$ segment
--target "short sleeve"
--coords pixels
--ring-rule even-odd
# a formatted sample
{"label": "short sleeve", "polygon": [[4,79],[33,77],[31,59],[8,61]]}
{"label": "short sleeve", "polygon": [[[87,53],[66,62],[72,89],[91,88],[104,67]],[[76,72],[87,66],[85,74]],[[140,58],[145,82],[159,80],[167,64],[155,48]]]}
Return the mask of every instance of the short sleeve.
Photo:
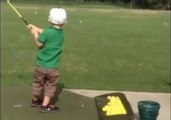
{"label": "short sleeve", "polygon": [[46,30],[45,30],[39,35],[38,40],[39,42],[44,43],[46,42],[47,37]]}

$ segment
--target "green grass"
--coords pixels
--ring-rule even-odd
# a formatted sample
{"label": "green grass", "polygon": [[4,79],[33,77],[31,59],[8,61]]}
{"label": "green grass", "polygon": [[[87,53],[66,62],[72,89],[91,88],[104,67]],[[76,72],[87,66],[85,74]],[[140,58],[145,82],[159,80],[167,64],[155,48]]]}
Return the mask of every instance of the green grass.
{"label": "green grass", "polygon": [[[60,68],[61,77],[60,82],[64,84],[68,88],[102,89],[109,90],[149,91],[152,92],[170,92],[170,61],[169,57],[170,53],[169,44],[170,44],[169,37],[170,32],[169,29],[170,24],[169,19],[169,11],[132,10],[108,5],[69,5],[62,4],[57,6],[62,6],[68,11],[68,22],[64,28],[65,30],[65,39]],[[2,84],[10,86],[30,85],[32,81],[35,57],[36,57],[37,49],[33,42],[31,35],[22,22],[12,10],[11,8],[4,3],[2,3],[2,13],[1,54],[2,58],[1,63]],[[14,4],[17,8],[30,23],[43,27],[48,26],[47,19],[48,13],[50,8],[56,6],[53,4],[35,4],[31,3],[27,4],[21,3],[16,3]],[[33,13],[35,12],[39,13],[36,15]]]}

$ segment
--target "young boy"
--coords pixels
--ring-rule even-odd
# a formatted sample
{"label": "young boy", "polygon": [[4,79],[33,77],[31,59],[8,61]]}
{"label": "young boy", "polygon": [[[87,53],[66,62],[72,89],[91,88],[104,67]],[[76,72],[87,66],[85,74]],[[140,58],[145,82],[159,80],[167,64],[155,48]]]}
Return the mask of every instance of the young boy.
{"label": "young boy", "polygon": [[[33,97],[31,105],[32,107],[36,107],[40,105],[41,105],[40,110],[40,112],[50,112],[58,110],[59,109],[55,105],[50,103],[51,102],[51,98],[55,96],[54,95],[56,90],[57,81],[59,78],[59,73],[57,69],[58,68],[61,55],[62,51],[63,39],[64,41],[63,31],[62,26],[66,23],[67,17],[66,11],[64,9],[60,8],[52,8],[50,11],[48,21],[53,25],[47,28],[43,29],[42,29],[34,25],[30,24],[27,26],[30,30],[33,36],[35,44],[36,44],[39,49],[38,48],[38,53],[36,61],[36,65],[34,77],[32,85],[32,93]],[[43,92],[43,96],[44,94],[43,101],[41,97],[41,96]]]}

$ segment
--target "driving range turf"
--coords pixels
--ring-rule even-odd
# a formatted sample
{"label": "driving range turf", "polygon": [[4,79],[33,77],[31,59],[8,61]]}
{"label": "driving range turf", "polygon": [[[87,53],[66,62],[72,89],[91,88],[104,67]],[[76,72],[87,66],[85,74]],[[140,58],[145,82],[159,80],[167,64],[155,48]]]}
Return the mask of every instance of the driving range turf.
{"label": "driving range turf", "polygon": [[[170,58],[169,45],[170,33],[169,29],[170,24],[168,11],[138,10],[132,10],[110,5],[65,5],[61,4],[60,6],[65,8],[68,13],[68,22],[64,28],[65,30],[65,39],[60,68],[61,77],[59,83],[64,85],[64,88],[102,89],[107,90],[119,90],[153,92],[170,92]],[[61,92],[58,104],[61,109],[60,113],[52,114],[47,114],[43,115],[39,113],[38,109],[32,109],[29,105],[31,98],[30,87],[32,80],[35,59],[36,57],[37,49],[34,44],[30,33],[18,17],[5,2],[2,2],[1,37],[1,81],[2,105],[1,103],[2,111],[1,116],[2,120],[30,120],[39,119],[43,120],[48,119],[53,120],[57,119],[64,120],[97,120],[97,113],[94,104],[94,100],[65,91]],[[47,20],[49,9],[57,6],[53,4],[13,3],[16,7],[30,23],[43,27],[48,26]],[[24,106],[20,108],[12,107],[16,104],[21,104]],[[85,108],[80,107],[83,101],[86,105]]]}
{"label": "driving range turf", "polygon": [[55,119],[62,120],[98,120],[98,117],[95,105],[94,99],[75,94],[65,90],[62,90],[60,94],[58,94],[57,104],[60,109],[61,110],[53,113],[40,113],[39,110],[39,106],[38,108],[34,108],[30,107],[31,100],[30,91],[30,87],[11,87],[7,89],[2,89],[2,96],[1,94],[2,99],[1,100],[3,104],[1,104],[1,120],[48,120],[46,119],[53,120],[57,120]]}

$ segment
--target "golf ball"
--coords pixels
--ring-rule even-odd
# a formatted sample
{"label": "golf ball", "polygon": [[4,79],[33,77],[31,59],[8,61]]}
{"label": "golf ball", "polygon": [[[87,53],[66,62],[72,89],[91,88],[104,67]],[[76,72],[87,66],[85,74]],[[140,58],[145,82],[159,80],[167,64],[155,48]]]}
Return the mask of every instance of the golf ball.
{"label": "golf ball", "polygon": [[84,104],[82,104],[81,107],[84,107]]}
{"label": "golf ball", "polygon": [[18,108],[20,108],[24,106],[20,104],[16,104],[14,105],[13,106],[13,107]]}
{"label": "golf ball", "polygon": [[82,23],[81,19],[79,22],[80,23]]}
{"label": "golf ball", "polygon": [[37,15],[37,12],[34,12],[35,15]]}

